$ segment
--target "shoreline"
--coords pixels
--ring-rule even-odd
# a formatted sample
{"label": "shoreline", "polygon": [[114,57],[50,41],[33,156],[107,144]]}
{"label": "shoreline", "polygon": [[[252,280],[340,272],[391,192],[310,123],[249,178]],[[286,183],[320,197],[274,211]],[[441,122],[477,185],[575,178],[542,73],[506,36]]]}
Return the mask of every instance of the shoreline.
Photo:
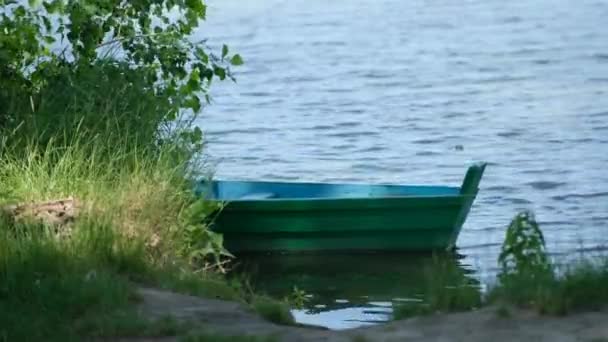
{"label": "shoreline", "polygon": [[[499,306],[494,305],[466,312],[450,313],[442,313],[413,317],[372,326],[341,330],[332,330],[308,326],[296,326],[278,325],[267,321],[240,304],[223,300],[205,299],[149,288],[140,288],[139,292],[142,296],[142,302],[138,307],[139,313],[150,319],[156,319],[170,315],[179,322],[186,322],[190,328],[181,335],[202,336],[201,341],[211,341],[210,336],[229,336],[237,341],[246,336],[253,341],[392,341],[468,341],[473,340],[501,342],[519,340],[552,341],[608,341],[608,308],[598,311],[579,312],[564,316],[544,316],[532,311],[510,307],[506,316]],[[154,341],[180,341],[180,336],[166,336]],[[116,341],[141,341],[141,338],[124,338],[112,339]]]}

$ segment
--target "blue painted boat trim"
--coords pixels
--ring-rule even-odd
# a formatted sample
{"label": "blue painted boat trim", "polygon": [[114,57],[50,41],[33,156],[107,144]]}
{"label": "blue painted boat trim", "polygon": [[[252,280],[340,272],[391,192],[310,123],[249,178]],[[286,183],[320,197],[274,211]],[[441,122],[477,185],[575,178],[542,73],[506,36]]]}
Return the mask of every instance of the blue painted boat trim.
{"label": "blue painted boat trim", "polygon": [[220,180],[209,183],[201,182],[197,185],[196,193],[209,199],[229,202],[259,200],[269,201],[276,200],[321,200],[371,198],[393,198],[439,196],[459,196],[461,187],[437,186],[395,185],[336,184],[330,183],[297,183],[254,181],[226,181]]}

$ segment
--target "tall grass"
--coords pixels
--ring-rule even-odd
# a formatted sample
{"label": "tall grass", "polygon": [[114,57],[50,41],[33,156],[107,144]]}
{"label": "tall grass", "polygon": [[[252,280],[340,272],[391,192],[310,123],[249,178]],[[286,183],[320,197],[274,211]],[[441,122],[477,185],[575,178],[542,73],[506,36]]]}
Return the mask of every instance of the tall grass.
{"label": "tall grass", "polygon": [[[179,142],[159,143],[156,133],[144,132],[152,128],[143,126],[139,132],[119,129],[124,127],[136,128],[138,122],[124,123],[134,113],[126,112],[124,117],[114,115],[122,102],[137,108],[136,99],[105,98],[105,94],[90,94],[98,99],[97,104],[79,111],[89,116],[65,112],[77,108],[73,103],[85,104],[89,99],[77,100],[82,94],[73,94],[70,104],[60,112],[59,104],[52,105],[58,117],[65,114],[64,122],[36,126],[26,121],[11,130],[2,130],[0,137],[0,207],[10,204],[74,197],[79,205],[79,214],[69,236],[58,238],[51,228],[35,222],[19,223],[5,217],[0,222],[0,341],[35,340],[78,340],[83,336],[126,333],[146,333],[141,329],[123,325],[125,321],[141,322],[131,308],[135,298],[135,283],[151,284],[200,295],[233,299],[240,298],[239,292],[214,274],[197,272],[202,266],[202,257],[192,258],[198,248],[204,247],[205,240],[193,242],[189,234],[212,236],[200,222],[204,217],[192,215],[192,208],[197,202],[192,193],[191,175],[192,161]],[[99,126],[91,125],[95,108],[100,109]]]}
{"label": "tall grass", "polygon": [[402,319],[417,315],[425,315],[440,312],[450,312],[465,311],[480,307],[482,303],[482,297],[478,284],[466,274],[465,270],[460,267],[457,262],[449,256],[442,256],[434,255],[432,259],[423,265],[424,271],[424,286],[422,295],[423,299],[421,302],[402,304],[395,307],[393,315],[395,319]]}
{"label": "tall grass", "polygon": [[[554,268],[551,273],[530,271],[524,276],[515,276],[506,281],[500,282],[490,290],[487,300],[490,303],[512,304],[520,307],[533,309],[542,314],[559,315],[565,315],[581,311],[596,311],[608,307],[608,289],[606,285],[608,281],[608,259],[602,258],[596,260],[587,258],[583,258],[577,262],[566,266],[564,271],[559,275]],[[533,277],[530,273],[536,273]]]}
{"label": "tall grass", "polygon": [[134,288],[136,282],[171,287],[200,295],[233,299],[239,297],[239,293],[212,275],[195,273],[198,265],[192,263],[184,243],[188,237],[184,225],[193,224],[205,230],[201,223],[184,221],[184,213],[196,202],[191,192],[186,162],[177,163],[170,149],[156,154],[141,154],[131,147],[107,142],[75,140],[68,144],[33,144],[22,146],[18,154],[6,148],[0,151],[0,206],[5,204],[71,197],[75,198],[81,207],[69,237],[57,237],[53,228],[36,222],[21,223],[6,219],[0,220],[0,340],[74,339],[106,332],[121,333],[102,324],[109,322],[125,322],[111,317],[133,317],[130,307],[137,298]]}
{"label": "tall grass", "polygon": [[[141,158],[136,151],[129,151],[118,146],[111,146],[112,151],[95,141],[90,144],[77,140],[67,146],[55,145],[51,142],[44,146],[32,145],[25,148],[25,153],[21,153],[16,156],[9,153],[0,153],[0,188],[5,189],[3,202],[27,202],[69,197],[74,197],[82,207],[82,216],[100,218],[115,228],[116,232],[126,237],[137,236],[147,241],[154,252],[164,253],[170,252],[173,246],[166,245],[172,243],[181,210],[194,199],[189,193],[187,181],[184,177],[185,165],[173,164],[174,159],[168,158],[162,152],[157,158]],[[153,239],[159,240],[153,246],[146,240]]]}
{"label": "tall grass", "polygon": [[562,315],[579,310],[597,310],[608,305],[608,290],[605,285],[608,280],[608,259],[601,259],[595,260],[584,257],[576,263],[566,266],[564,272],[559,272],[559,267],[550,261],[546,250],[544,236],[532,212],[522,212],[515,217],[507,229],[506,235],[499,258],[499,264],[501,268],[498,278],[499,282],[490,292],[488,297],[489,301],[499,301],[535,309],[541,313]]}
{"label": "tall grass", "polygon": [[182,124],[172,119],[180,117],[167,97],[156,93],[143,72],[134,70],[128,64],[111,58],[96,61],[93,65],[77,65],[61,64],[50,67],[41,88],[32,96],[23,96],[21,89],[2,89],[10,94],[0,106],[0,125],[3,134],[9,134],[12,145],[18,147],[34,142],[43,146],[52,141],[57,145],[70,145],[76,140],[100,139],[95,143],[105,146],[110,144],[131,152],[136,150],[139,154],[156,150],[163,139],[174,138],[175,128],[184,128]]}
{"label": "tall grass", "polygon": [[140,251],[136,246],[113,246],[108,240],[113,239],[108,231],[98,226],[89,226],[96,236],[82,229],[70,241],[58,241],[52,238],[49,231],[26,226],[12,227],[2,224],[0,236],[0,339],[8,341],[49,340],[76,340],[79,335],[77,328],[79,320],[94,313],[98,317],[116,314],[127,308],[130,301],[134,296],[134,290],[127,278],[113,270],[138,269],[143,267]]}

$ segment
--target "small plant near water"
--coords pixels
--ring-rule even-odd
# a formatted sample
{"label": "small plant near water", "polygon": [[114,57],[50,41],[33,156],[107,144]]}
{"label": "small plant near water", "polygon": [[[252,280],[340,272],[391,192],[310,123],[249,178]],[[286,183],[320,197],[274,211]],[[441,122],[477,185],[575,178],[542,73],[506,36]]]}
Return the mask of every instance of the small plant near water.
{"label": "small plant near water", "polygon": [[449,259],[433,256],[432,261],[425,266],[424,276],[425,278],[425,286],[423,292],[423,300],[418,303],[401,304],[394,309],[394,319],[401,319],[417,315],[431,314],[438,312],[450,312],[470,310],[481,306],[481,294],[478,287],[463,271],[460,267]]}
{"label": "small plant near water", "polygon": [[506,231],[506,235],[498,261],[500,268],[498,278],[501,285],[512,297],[517,304],[530,298],[541,296],[547,284],[554,279],[553,268],[547,257],[545,242],[543,234],[532,212],[527,211],[518,214],[512,221]]}
{"label": "small plant near water", "polygon": [[218,204],[208,201],[198,200],[193,202],[185,208],[179,217],[181,224],[183,237],[180,246],[180,252],[185,255],[191,264],[203,264],[205,269],[216,268],[223,273],[225,272],[223,265],[227,259],[234,258],[232,254],[223,247],[223,236],[210,230],[203,222],[217,211],[221,209]]}
{"label": "small plant near water", "polygon": [[305,305],[310,299],[306,291],[300,289],[296,286],[294,286],[291,294],[285,298],[285,302],[289,303],[292,306],[298,309],[302,309]]}
{"label": "small plant near water", "polygon": [[286,302],[276,300],[266,296],[255,295],[252,299],[250,304],[253,309],[265,319],[274,323],[285,325],[291,325],[295,324],[294,319],[290,311],[289,306]]}
{"label": "small plant near water", "polygon": [[532,212],[527,211],[518,214],[512,221],[507,229],[501,252],[498,259],[500,270],[498,277],[499,284],[489,295],[490,299],[497,298],[502,301],[522,306],[534,307],[542,311],[551,297],[551,291],[556,281],[553,267],[547,256],[544,236]]}
{"label": "small plant near water", "polygon": [[536,310],[540,313],[561,315],[580,310],[598,310],[608,306],[608,258],[585,259],[564,267],[559,274],[555,265],[550,261],[546,251],[544,236],[532,212],[527,211],[518,214],[509,225],[498,261],[500,268],[497,285],[491,288],[484,300],[481,295],[478,287],[455,265],[435,257],[430,265],[426,265],[425,276],[426,284],[422,295],[423,299],[420,303],[398,305],[394,310],[394,318],[399,319],[438,312],[466,311],[488,304],[497,304],[496,315],[507,319],[511,314],[509,308],[513,305]]}
{"label": "small plant near water", "polygon": [[507,230],[506,238],[499,258],[500,272],[498,276],[498,285],[491,290],[488,297],[490,302],[496,302],[509,303],[535,309],[541,313],[562,315],[577,310],[592,310],[599,309],[608,304],[608,289],[605,285],[608,281],[608,260],[584,260],[566,267],[564,272],[557,274],[555,266],[549,261],[546,251],[544,238],[539,226],[531,212],[524,212],[517,215],[513,220]]}

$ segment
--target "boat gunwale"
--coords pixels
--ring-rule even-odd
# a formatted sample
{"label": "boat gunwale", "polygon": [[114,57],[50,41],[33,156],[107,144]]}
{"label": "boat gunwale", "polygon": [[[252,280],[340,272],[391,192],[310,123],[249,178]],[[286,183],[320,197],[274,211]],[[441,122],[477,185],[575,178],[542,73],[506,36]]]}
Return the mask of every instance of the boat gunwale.
{"label": "boat gunwale", "polygon": [[[376,183],[352,182],[331,182],[299,181],[293,181],[279,180],[275,181],[271,180],[261,180],[239,179],[215,179],[210,182],[241,183],[249,183],[272,184],[276,184],[287,185],[291,184],[298,185],[318,185],[341,186],[364,186],[395,187],[409,187],[440,188],[459,188],[461,186],[429,184],[409,184],[387,183]],[[203,179],[198,182],[205,182]]]}
{"label": "boat gunwale", "polygon": [[[210,182],[215,185],[222,183],[250,183],[267,185],[274,184],[304,186],[334,186],[338,187],[343,186],[379,187],[400,188],[435,189],[446,190],[445,194],[428,194],[418,193],[393,195],[363,196],[339,197],[341,196],[329,197],[279,197],[257,198],[243,198],[225,199],[208,197],[207,200],[215,202],[232,203],[238,203],[253,202],[255,203],[268,202],[316,201],[359,200],[381,200],[405,198],[426,198],[435,197],[439,198],[448,197],[462,197],[461,187],[457,186],[433,185],[418,185],[416,184],[406,185],[383,183],[374,184],[364,183],[336,183],[314,182],[286,182],[264,181],[234,180],[215,180]],[[454,191],[452,193],[446,192],[448,191]],[[203,180],[198,183],[203,183]]]}

